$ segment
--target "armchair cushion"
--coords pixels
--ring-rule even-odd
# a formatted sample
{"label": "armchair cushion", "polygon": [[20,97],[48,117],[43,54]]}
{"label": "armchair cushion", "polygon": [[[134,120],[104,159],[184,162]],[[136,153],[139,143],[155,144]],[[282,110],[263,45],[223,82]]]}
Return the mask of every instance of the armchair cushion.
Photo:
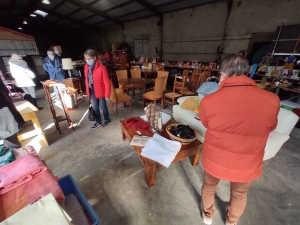
{"label": "armchair cushion", "polygon": [[289,135],[292,130],[297,122],[299,118],[296,114],[289,110],[282,108],[280,108],[278,115],[278,122],[277,126],[274,131],[278,132],[279,133],[284,133],[288,135]]}

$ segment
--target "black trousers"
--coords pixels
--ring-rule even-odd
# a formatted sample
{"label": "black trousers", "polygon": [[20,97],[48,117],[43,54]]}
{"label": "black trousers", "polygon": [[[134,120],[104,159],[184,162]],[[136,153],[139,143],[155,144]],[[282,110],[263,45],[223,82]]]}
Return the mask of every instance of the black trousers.
{"label": "black trousers", "polygon": [[36,98],[36,94],[35,87],[31,86],[33,87],[22,87],[22,88],[26,95],[25,95],[24,99],[28,101],[36,107],[38,107]]}

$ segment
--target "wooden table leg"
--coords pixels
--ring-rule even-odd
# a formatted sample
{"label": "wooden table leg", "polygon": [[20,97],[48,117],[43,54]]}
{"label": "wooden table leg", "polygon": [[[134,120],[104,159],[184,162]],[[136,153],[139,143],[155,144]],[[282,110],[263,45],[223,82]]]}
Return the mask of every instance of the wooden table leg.
{"label": "wooden table leg", "polygon": [[145,178],[146,182],[149,187],[155,185],[156,183],[156,164],[150,164],[152,165],[147,164],[147,161],[144,165],[145,169]]}
{"label": "wooden table leg", "polygon": [[124,133],[122,125],[119,126],[121,126],[121,130],[122,140],[125,141],[126,137]]}
{"label": "wooden table leg", "polygon": [[200,156],[200,152],[202,145],[200,145],[197,149],[195,153],[192,165],[194,166],[198,165]]}

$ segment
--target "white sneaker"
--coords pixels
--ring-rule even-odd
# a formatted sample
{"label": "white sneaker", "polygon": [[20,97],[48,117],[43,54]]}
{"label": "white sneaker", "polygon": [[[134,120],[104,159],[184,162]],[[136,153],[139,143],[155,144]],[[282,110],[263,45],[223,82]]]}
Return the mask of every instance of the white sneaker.
{"label": "white sneaker", "polygon": [[201,214],[203,221],[206,225],[208,225],[212,224],[212,219],[207,219],[205,216],[202,204],[202,201],[200,204]]}

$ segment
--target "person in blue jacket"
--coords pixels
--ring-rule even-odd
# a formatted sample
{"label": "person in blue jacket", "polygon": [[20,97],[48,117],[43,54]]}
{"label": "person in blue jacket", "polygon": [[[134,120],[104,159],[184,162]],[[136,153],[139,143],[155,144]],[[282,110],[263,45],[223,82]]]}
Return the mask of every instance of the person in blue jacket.
{"label": "person in blue jacket", "polygon": [[50,48],[49,50],[48,48],[47,53],[48,56],[43,59],[43,67],[45,71],[47,71],[50,77],[50,80],[58,80],[60,83],[65,78],[63,69],[61,61],[59,57],[58,58]]}

